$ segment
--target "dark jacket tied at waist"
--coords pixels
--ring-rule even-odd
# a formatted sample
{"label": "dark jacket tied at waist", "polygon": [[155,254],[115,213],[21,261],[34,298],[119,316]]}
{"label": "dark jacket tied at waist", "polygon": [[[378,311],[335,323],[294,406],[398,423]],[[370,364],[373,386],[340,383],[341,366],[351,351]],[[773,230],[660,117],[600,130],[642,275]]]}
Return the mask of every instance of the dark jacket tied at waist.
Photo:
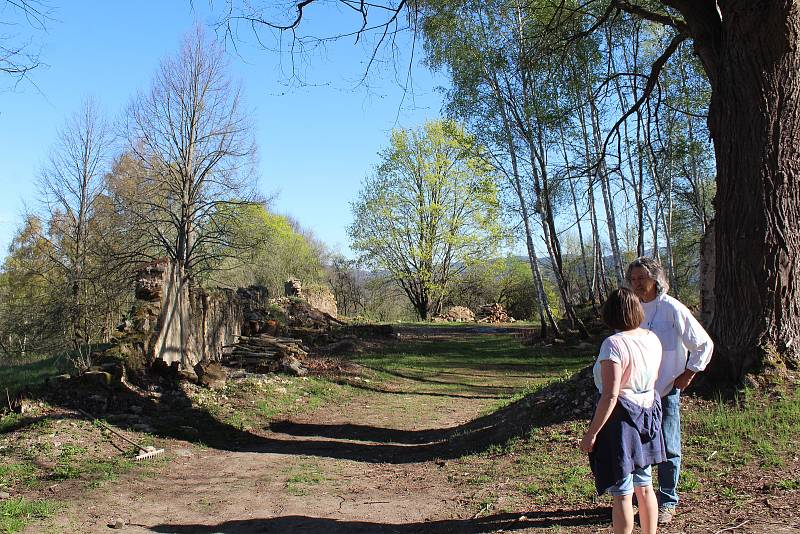
{"label": "dark jacket tied at waist", "polygon": [[590,467],[594,476],[598,495],[602,495],[612,486],[637,469],[665,461],[664,440],[661,431],[662,411],[660,397],[654,393],[654,402],[650,408],[644,408],[621,396],[608,420],[598,434],[593,450],[589,454]]}

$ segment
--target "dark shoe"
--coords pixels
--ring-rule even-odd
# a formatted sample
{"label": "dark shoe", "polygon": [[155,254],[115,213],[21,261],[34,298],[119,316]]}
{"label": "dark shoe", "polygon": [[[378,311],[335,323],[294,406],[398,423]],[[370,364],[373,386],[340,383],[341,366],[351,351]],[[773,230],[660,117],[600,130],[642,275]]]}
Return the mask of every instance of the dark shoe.
{"label": "dark shoe", "polygon": [[658,514],[658,525],[665,525],[671,523],[674,517],[675,513],[675,508],[660,508]]}

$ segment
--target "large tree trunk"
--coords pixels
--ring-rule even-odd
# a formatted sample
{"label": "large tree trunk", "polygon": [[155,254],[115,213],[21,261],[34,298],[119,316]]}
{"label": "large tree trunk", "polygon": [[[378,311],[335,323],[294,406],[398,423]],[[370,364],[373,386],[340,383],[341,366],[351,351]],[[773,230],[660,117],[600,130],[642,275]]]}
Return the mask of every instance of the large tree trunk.
{"label": "large tree trunk", "polygon": [[711,328],[717,347],[712,368],[724,378],[741,380],[745,374],[782,361],[797,367],[800,340],[800,142],[800,50],[798,43],[800,12],[795,2],[774,0],[757,2],[726,2],[713,27],[713,15],[690,2],[673,2],[684,14],[694,37],[696,49],[709,75],[712,87],[709,126],[714,142],[718,175],[717,184],[715,234],[715,309]]}

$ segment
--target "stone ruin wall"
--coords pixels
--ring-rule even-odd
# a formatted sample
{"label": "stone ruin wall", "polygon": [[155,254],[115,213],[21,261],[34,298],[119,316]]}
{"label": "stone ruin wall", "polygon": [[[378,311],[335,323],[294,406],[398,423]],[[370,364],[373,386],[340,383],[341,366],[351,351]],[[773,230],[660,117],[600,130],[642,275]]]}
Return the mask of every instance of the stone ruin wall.
{"label": "stone ruin wall", "polygon": [[330,315],[335,318],[338,317],[338,309],[335,297],[332,292],[328,287],[319,285],[312,285],[307,287],[303,287],[300,281],[295,279],[290,279],[284,284],[285,296],[299,298],[306,300],[311,306]]}
{"label": "stone ruin wall", "polygon": [[[259,310],[266,310],[270,304],[267,289],[262,287],[205,290],[198,288],[188,288],[177,268],[166,258],[145,265],[137,274],[136,287],[136,301],[132,309],[132,332],[134,339],[140,339],[145,360],[150,363],[159,359],[169,365],[177,361],[183,369],[191,369],[201,360],[219,361],[223,356],[223,347],[234,344],[240,335],[247,318]],[[335,298],[329,289],[322,287],[310,287],[304,290],[299,281],[291,280],[286,283],[286,294],[306,300],[310,305],[335,317],[337,310]]]}
{"label": "stone ruin wall", "polygon": [[216,289],[208,292],[199,288],[188,288],[177,270],[167,259],[148,264],[138,272],[136,283],[136,302],[132,310],[134,335],[141,338],[146,361],[163,360],[167,365],[177,362],[184,368],[193,368],[196,363],[204,359],[215,361],[220,360],[223,352],[223,346],[233,344],[241,333],[245,315],[251,309],[266,309],[269,297],[266,288],[260,287],[234,289]]}

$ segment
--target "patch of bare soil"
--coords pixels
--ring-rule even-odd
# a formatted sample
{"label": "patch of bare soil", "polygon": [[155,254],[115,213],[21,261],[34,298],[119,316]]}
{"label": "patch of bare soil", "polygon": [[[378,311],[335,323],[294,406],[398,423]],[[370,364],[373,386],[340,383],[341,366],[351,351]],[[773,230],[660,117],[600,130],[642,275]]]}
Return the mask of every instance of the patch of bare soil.
{"label": "patch of bare soil", "polygon": [[[158,441],[167,451],[169,462],[156,468],[153,477],[134,470],[96,489],[59,488],[56,498],[66,503],[66,508],[49,520],[30,526],[27,532],[108,532],[111,524],[124,532],[194,533],[319,532],[455,533],[552,531],[573,533],[610,532],[610,503],[580,494],[556,500],[535,490],[533,482],[521,480],[523,468],[534,474],[552,470],[551,482],[566,484],[562,471],[577,472],[578,488],[590,483],[574,450],[590,406],[585,388],[589,376],[584,372],[573,379],[549,387],[488,416],[480,415],[496,397],[463,395],[451,389],[422,392],[410,385],[419,383],[419,377],[394,376],[390,383],[374,388],[368,378],[349,376],[348,381],[366,386],[344,401],[243,432],[222,432],[205,447],[180,438],[179,432]],[[789,465],[769,471],[744,467],[734,480],[701,479],[701,489],[688,493],[673,524],[660,531],[666,533],[743,533],[800,532],[800,491],[783,491],[774,484],[779,477],[800,477],[800,464],[797,458]],[[182,420],[168,420],[168,425],[204,430],[201,413],[188,411]],[[721,498],[725,484],[747,497]],[[523,445],[497,447],[513,437],[523,437]],[[342,370],[331,360],[319,368]],[[418,335],[444,335],[442,331]],[[474,331],[470,335],[493,335]],[[447,335],[468,335],[449,331]]]}

